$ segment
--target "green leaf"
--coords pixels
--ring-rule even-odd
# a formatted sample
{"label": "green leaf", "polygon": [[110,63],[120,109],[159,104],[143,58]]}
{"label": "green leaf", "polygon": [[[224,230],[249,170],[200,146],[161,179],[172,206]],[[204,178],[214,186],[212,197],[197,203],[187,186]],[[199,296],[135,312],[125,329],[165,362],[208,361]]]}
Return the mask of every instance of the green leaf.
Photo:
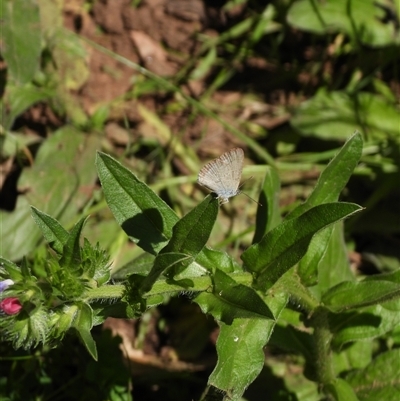
{"label": "green leaf", "polygon": [[[306,253],[297,266],[296,270],[303,284],[307,286],[310,286],[319,284],[318,274],[323,268],[321,264],[323,258],[329,246],[332,247],[331,242],[333,227],[327,227],[326,229],[316,234],[311,241]],[[331,265],[325,264],[325,268],[331,269]],[[333,267],[332,270],[335,274],[335,270]]]}
{"label": "green leaf", "polygon": [[[210,195],[203,201],[180,220],[176,224],[173,228],[172,238],[166,246],[161,250],[160,254],[175,252],[190,255],[194,261],[204,247],[209,238],[218,214],[219,206],[218,199]],[[169,268],[165,273],[170,278],[181,274],[188,265],[187,263],[175,264],[173,268]]]}
{"label": "green leaf", "polygon": [[[156,258],[153,267],[150,272],[145,278],[142,283],[140,290],[142,293],[150,291],[153,285],[156,281],[163,273],[169,269],[176,268],[177,264],[181,270],[190,265],[193,261],[193,257],[190,255],[179,253],[160,253]],[[194,283],[185,281],[181,283],[188,287],[192,287]]]}
{"label": "green leaf", "polygon": [[77,305],[63,304],[57,311],[58,319],[56,323],[52,328],[52,332],[51,335],[55,338],[63,338],[67,332],[73,324],[76,317],[79,312],[79,309]]}
{"label": "green leaf", "polygon": [[269,345],[275,346],[287,351],[304,355],[307,361],[312,361],[315,356],[313,352],[313,342],[311,334],[301,330],[297,329],[293,326],[288,324],[284,328],[279,322],[275,327],[270,340]]}
{"label": "green leaf", "polygon": [[209,377],[209,384],[214,386],[226,392],[231,400],[238,400],[248,386],[259,374],[264,364],[264,355],[263,348],[267,342],[273,329],[275,322],[270,320],[253,318],[251,319],[235,319],[232,325],[221,324],[220,331],[216,346],[217,346],[218,360],[216,367]]}
{"label": "green leaf", "polygon": [[54,90],[46,88],[39,88],[30,83],[28,83],[22,86],[11,83],[7,83],[6,92],[2,102],[3,113],[4,113],[3,125],[6,130],[10,130],[14,122],[17,117],[31,106],[36,103],[41,101],[45,101],[55,96]]}
{"label": "green leaf", "polygon": [[[0,136],[0,154],[2,158],[6,159],[12,157],[17,157],[21,152],[25,152],[30,146],[34,146],[41,142],[41,139],[38,137],[32,136],[27,136],[20,132],[13,132],[4,130]],[[3,122],[5,121],[4,114],[2,114]],[[6,112],[4,109],[2,112]]]}
{"label": "green leaf", "polygon": [[28,263],[28,261],[26,257],[24,257],[21,262],[20,266],[22,275],[24,280],[28,280],[32,279],[32,273]]}
{"label": "green leaf", "polygon": [[[94,287],[101,287],[109,281],[111,275],[110,268],[111,264],[109,260],[109,256],[107,252],[100,248],[99,244],[92,245],[87,238],[84,238],[84,245],[81,249],[81,256],[82,260],[81,264],[82,278],[87,280],[90,282],[89,286]],[[96,283],[96,286],[93,282],[92,279],[94,279]]]}
{"label": "green leaf", "polygon": [[155,256],[147,253],[143,253],[134,258],[120,268],[119,270],[112,274],[112,278],[116,280],[122,280],[131,274],[137,274],[145,276],[149,273],[154,263]]}
{"label": "green leaf", "polygon": [[[231,325],[226,325],[221,322],[221,328],[216,346],[217,346],[218,361],[214,370],[209,377],[209,384],[227,393],[231,400],[239,400],[243,393],[259,374],[264,366],[265,355],[263,349],[269,338],[275,325],[275,321],[266,319],[252,319],[235,319]],[[268,298],[268,305],[274,315],[278,317],[286,305],[287,301],[287,295],[275,293],[273,298]]]}
{"label": "green leaf", "polygon": [[65,245],[68,239],[69,235],[68,231],[64,229],[58,221],[49,215],[40,211],[36,208],[32,206],[31,209],[33,218],[41,230],[44,237],[49,244],[58,254],[62,253],[64,245]]}
{"label": "green leaf", "polygon": [[391,331],[400,325],[400,318],[399,307],[396,311],[389,310],[383,305],[376,305],[371,307],[362,309],[361,311],[346,312],[331,314],[329,316],[329,325],[331,330],[334,334],[332,342],[332,346],[336,349],[340,349],[343,345],[351,342],[371,340]]}
{"label": "green leaf", "polygon": [[354,281],[354,276],[350,268],[347,250],[344,238],[343,223],[338,223],[316,234],[312,240],[307,251],[306,255],[302,258],[297,267],[297,272],[300,277],[303,284],[309,286],[316,284],[311,290],[316,297],[320,298],[321,294],[326,292],[330,288],[344,281]]}
{"label": "green leaf", "polygon": [[[192,263],[190,271],[189,273],[189,269],[185,270],[184,275],[193,276],[203,275],[215,270],[217,267],[227,273],[242,272],[241,266],[230,256],[226,252],[210,249],[205,246],[197,256],[195,262]],[[147,253],[144,253],[130,262],[113,275],[113,278],[118,279],[123,279],[128,275],[134,273],[142,275],[147,275],[150,271],[154,263],[155,257]],[[197,270],[198,274],[194,271]]]}
{"label": "green leaf", "polygon": [[204,247],[202,251],[196,259],[196,262],[200,264],[206,268],[210,271],[214,271],[216,267],[226,273],[241,272],[243,271],[240,265],[229,255],[225,252]]}
{"label": "green leaf", "polygon": [[396,271],[388,273],[384,273],[377,275],[369,276],[364,279],[364,281],[372,281],[376,282],[383,281],[389,281],[391,282],[400,284],[400,269],[397,269]]}
{"label": "green leaf", "polygon": [[289,11],[287,17],[288,24],[300,29],[320,34],[336,32],[344,32],[354,40],[372,46],[383,46],[392,45],[400,42],[399,34],[395,29],[395,25],[384,21],[386,17],[384,9],[379,7],[379,2],[360,0],[339,0],[323,2],[305,0],[295,1]]}
{"label": "green leaf", "polygon": [[314,234],[324,228],[361,210],[360,206],[350,203],[327,203],[315,207],[298,217],[291,219],[285,221],[265,235],[261,242],[250,247],[242,254],[242,258],[248,271],[253,272],[255,277],[257,286],[265,290],[272,285],[287,271],[303,257]]}
{"label": "green leaf", "polygon": [[375,400],[398,401],[400,393],[399,380],[400,347],[381,354],[374,359],[373,362],[364,369],[349,373],[346,377],[347,382],[353,387],[360,401],[377,401]]}
{"label": "green leaf", "polygon": [[340,194],[349,180],[354,170],[357,165],[362,154],[363,144],[362,136],[359,132],[355,132],[347,141],[336,155],[330,162],[321,174],[314,189],[306,201],[295,209],[287,218],[297,217],[313,207],[325,203],[338,201]]}
{"label": "green leaf", "polygon": [[0,220],[2,224],[2,236],[3,256],[9,259],[18,260],[36,248],[42,237],[41,233],[31,216],[31,205],[55,218],[63,225],[71,225],[91,197],[97,175],[94,164],[94,157],[96,149],[99,145],[99,136],[84,134],[69,126],[65,126],[46,139],[41,145],[37,154],[33,165],[24,169],[18,181],[18,188],[22,193],[18,197],[16,206],[13,212],[0,211]]}
{"label": "green leaf", "polygon": [[337,285],[326,292],[323,296],[322,301],[327,308],[333,312],[338,312],[346,310],[355,309],[378,304],[389,301],[400,299],[400,284],[387,281],[377,280],[379,281],[369,280],[370,281],[354,282],[344,282]]}
{"label": "green leaf", "polygon": [[148,252],[155,255],[165,246],[172,235],[172,228],[177,223],[178,218],[172,209],[149,188],[146,184],[142,182],[131,172],[114,159],[107,155],[99,152],[96,159],[96,165],[106,200],[117,221],[129,237],[143,249]]}
{"label": "green leaf", "polygon": [[274,4],[268,4],[261,12],[257,13],[257,22],[254,27],[250,32],[250,38],[253,47],[256,42],[262,39],[263,36],[267,34],[279,31],[282,29],[280,24],[274,21],[277,13]]}
{"label": "green leaf", "polygon": [[[88,55],[84,43],[81,38],[70,31],[70,30],[59,27],[48,40],[50,44],[51,52],[54,62],[57,66],[56,76],[55,78],[60,84],[62,89],[73,90],[77,91],[81,88],[90,76],[90,72],[87,61]],[[64,103],[69,103],[74,99],[64,94]],[[74,106],[65,104],[66,107],[77,107],[77,105]],[[44,3],[42,7],[47,7]],[[59,15],[62,10],[58,10]],[[49,23],[54,24],[54,20]]]}
{"label": "green leaf", "polygon": [[[30,311],[29,315],[25,313],[18,315],[20,319],[15,319],[13,326],[13,347],[18,348],[23,347],[25,350],[36,346],[41,343],[45,343],[49,333],[50,321],[50,316],[48,312],[45,308],[40,307]],[[9,335],[12,333],[6,333]]]}
{"label": "green leaf", "polygon": [[371,139],[376,139],[387,140],[387,137],[398,138],[398,111],[396,107],[380,96],[365,92],[359,92],[351,96],[344,92],[328,92],[325,88],[321,88],[314,97],[305,102],[297,109],[295,114],[291,120],[291,124],[305,136],[314,136],[326,140],[345,140],[350,132],[359,131],[366,135]]}
{"label": "green leaf", "polygon": [[83,303],[79,303],[79,310],[73,323],[73,326],[77,331],[84,345],[89,353],[93,359],[97,361],[98,357],[96,344],[90,332],[93,326],[93,311],[89,304]]}
{"label": "green leaf", "polygon": [[257,211],[255,232],[253,240],[253,244],[259,242],[266,233],[280,223],[281,219],[279,207],[279,200],[280,182],[278,173],[276,169],[269,167],[267,169],[259,199],[259,203],[263,206],[258,207]]}
{"label": "green leaf", "polygon": [[39,9],[36,1],[29,0],[2,0],[1,4],[2,26],[2,41],[1,52],[3,57],[7,64],[8,72],[16,82],[23,84],[32,80],[36,72],[39,68],[39,64],[41,51],[41,33]]}
{"label": "green leaf", "polygon": [[79,269],[82,261],[81,249],[80,244],[80,239],[82,230],[88,218],[81,218],[75,225],[69,234],[68,239],[64,246],[62,256],[60,260],[60,266],[69,268],[72,271]]}
{"label": "green leaf", "polygon": [[335,397],[333,398],[337,401],[359,401],[352,387],[344,380],[340,378],[336,378],[334,382],[327,385],[326,388],[327,391]]}
{"label": "green leaf", "polygon": [[212,277],[213,285],[213,292],[204,292],[196,297],[195,302],[198,303],[203,312],[212,314],[215,319],[222,321],[227,324],[231,324],[235,318],[265,318],[274,319],[272,312],[259,295],[251,288],[245,285],[238,283],[231,277],[217,269]]}
{"label": "green leaf", "polygon": [[161,253],[174,252],[188,253],[195,258],[203,248],[208,240],[217,217],[219,206],[218,199],[210,195],[208,195],[200,204],[193,209],[175,224],[173,228],[172,236],[168,244],[162,249]]}
{"label": "green leaf", "polygon": [[5,279],[11,279],[15,282],[18,282],[23,280],[23,276],[20,267],[11,261],[8,260],[2,257],[0,257],[0,273],[2,278]]}
{"label": "green leaf", "polygon": [[356,341],[344,347],[342,346],[336,350],[338,351],[332,354],[333,358],[334,370],[338,376],[344,372],[348,372],[355,369],[362,369],[370,364],[375,353],[375,348],[376,344],[372,341]]}
{"label": "green leaf", "polygon": [[[306,285],[310,286],[319,283],[314,289],[319,295],[327,289],[341,281],[348,280],[352,280],[352,276],[347,259],[347,252],[343,238],[343,231],[342,226],[334,225],[316,234],[310,244],[306,254],[299,263],[297,270],[302,282]],[[331,161],[321,174],[317,183],[313,191],[306,201],[291,213],[288,218],[296,217],[318,204],[337,201],[341,193],[351,176],[362,154],[363,141],[360,133],[356,132],[345,144],[335,157]]]}
{"label": "green leaf", "polygon": [[203,57],[198,60],[197,66],[192,72],[190,76],[191,81],[192,80],[199,80],[206,76],[209,72],[211,68],[215,65],[217,58],[217,51],[215,46],[214,46],[209,49],[209,50],[207,54]]}

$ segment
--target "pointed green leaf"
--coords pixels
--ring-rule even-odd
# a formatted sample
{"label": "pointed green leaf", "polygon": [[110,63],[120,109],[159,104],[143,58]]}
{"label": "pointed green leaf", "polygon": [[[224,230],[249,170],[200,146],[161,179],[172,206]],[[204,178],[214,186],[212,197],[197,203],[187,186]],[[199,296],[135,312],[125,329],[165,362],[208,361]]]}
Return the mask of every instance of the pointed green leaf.
{"label": "pointed green leaf", "polygon": [[[160,253],[169,253],[174,252],[185,253],[195,259],[204,247],[209,238],[217,216],[219,208],[218,199],[210,195],[209,194],[203,201],[180,220],[176,224],[173,228],[172,238],[166,246],[162,249]],[[181,273],[181,269],[176,265],[173,269],[169,269],[168,276],[172,277],[177,274]]]}
{"label": "pointed green leaf", "polygon": [[172,209],[145,184],[141,181],[131,172],[114,159],[104,153],[98,152],[96,160],[96,165],[106,200],[117,221],[130,238],[143,249],[148,252],[155,255],[165,246],[172,235],[172,229],[178,220],[178,218]]}
{"label": "pointed green leaf", "polygon": [[84,345],[91,356],[97,361],[98,357],[96,344],[90,332],[93,326],[93,311],[89,304],[84,303],[80,303],[79,306],[79,310],[73,323],[73,327],[77,330],[80,337]]}
{"label": "pointed green leaf", "polygon": [[359,132],[355,132],[348,140],[338,153],[330,162],[321,174],[315,187],[311,194],[306,201],[295,209],[287,218],[292,218],[297,217],[313,207],[320,204],[334,202],[338,201],[341,192],[345,187],[359,161],[362,153],[363,143],[362,137]]}
{"label": "pointed green leaf", "polygon": [[213,271],[217,268],[227,273],[232,273],[236,271],[242,272],[241,266],[229,255],[225,252],[204,247],[201,253],[196,257],[196,262],[207,268],[208,271]]}
{"label": "pointed green leaf", "polygon": [[204,200],[181,219],[174,225],[171,239],[167,245],[162,249],[161,253],[172,252],[178,252],[190,254],[194,257],[202,250],[208,240],[217,216],[219,208],[218,199],[210,195],[208,195]]}
{"label": "pointed green leaf", "polygon": [[355,393],[353,389],[349,384],[349,383],[344,380],[340,378],[336,378],[334,382],[327,385],[325,390],[334,396],[335,401],[359,401],[359,400]]}
{"label": "pointed green leaf", "polygon": [[217,346],[218,360],[216,367],[209,377],[209,384],[214,386],[227,393],[230,399],[237,400],[241,397],[246,389],[255,379],[260,373],[264,364],[265,357],[263,348],[268,341],[274,326],[275,322],[271,320],[263,319],[244,319],[235,319],[231,325],[222,324],[216,346]]}
{"label": "pointed green leaf", "polygon": [[354,276],[351,271],[344,236],[343,224],[340,222],[316,234],[311,242],[306,254],[301,260],[297,268],[297,272],[300,277],[303,284],[307,286],[315,285],[312,289],[313,294],[320,298],[321,294],[325,292],[330,288],[339,283],[345,281],[354,281]]}
{"label": "pointed green leaf", "polygon": [[337,285],[324,294],[322,298],[322,301],[326,307],[333,312],[338,312],[346,310],[355,309],[380,304],[386,302],[400,299],[400,284],[394,282],[370,279],[372,280],[357,282],[343,282]]}
{"label": "pointed green leaf", "polygon": [[[238,400],[249,386],[260,373],[264,365],[265,357],[263,348],[268,341],[275,325],[275,321],[266,319],[257,319],[253,318],[249,319],[244,318],[242,319],[235,319],[231,325],[221,324],[221,328],[217,342],[218,363],[209,378],[209,384],[225,392],[233,400]],[[287,303],[287,294],[275,293],[273,298],[268,298],[268,305],[274,315],[278,317]]]}
{"label": "pointed green leaf", "polygon": [[256,280],[256,285],[264,290],[275,283],[281,276],[293,266],[303,257],[314,234],[324,228],[361,210],[360,206],[349,203],[327,203],[315,207],[296,218],[286,220],[265,235],[261,242],[250,247],[242,255],[242,259],[245,263],[247,270],[254,273]]}
{"label": "pointed green leaf", "polygon": [[44,237],[49,244],[58,254],[62,254],[63,247],[66,243],[68,239],[69,235],[68,231],[64,229],[58,221],[49,215],[45,213],[40,211],[35,207],[31,206],[31,213],[34,220],[41,230]]}
{"label": "pointed green leaf", "polygon": [[180,220],[176,224],[173,228],[172,237],[168,244],[160,251],[155,260],[153,267],[143,282],[141,290],[145,292],[149,291],[161,274],[164,274],[171,278],[181,273],[191,264],[207,242],[216,219],[219,207],[217,199],[211,196],[207,196],[204,201],[192,210]]}
{"label": "pointed green leaf", "polygon": [[281,219],[279,207],[279,202],[280,182],[278,173],[275,168],[269,167],[267,169],[259,199],[259,203],[263,206],[258,207],[257,211],[255,232],[253,240],[253,244],[259,242],[266,233],[280,223]]}
{"label": "pointed green leaf", "polygon": [[364,281],[372,281],[376,282],[383,281],[387,281],[395,283],[400,284],[400,269],[397,269],[396,271],[388,273],[384,273],[377,275],[369,276],[364,279]]}
{"label": "pointed green leaf", "polygon": [[[330,239],[332,238],[333,227],[331,226],[317,233],[313,238],[310,243],[306,253],[299,263],[296,270],[303,284],[307,286],[317,285],[319,282],[318,278],[319,268],[323,269],[321,262],[328,248],[331,243]],[[334,274],[335,269],[328,265],[325,268],[331,269]],[[316,290],[319,291],[319,286]]]}
{"label": "pointed green leaf", "polygon": [[230,399],[237,400],[260,373],[264,363],[264,353],[263,348],[267,342],[275,324],[273,320],[254,319],[235,319],[232,325],[221,324],[221,330],[218,337],[217,346],[218,360],[217,365],[211,374],[209,380],[210,384],[228,393]]}
{"label": "pointed green leaf", "polygon": [[160,253],[156,258],[153,267],[148,275],[146,276],[141,285],[141,292],[148,292],[156,281],[164,272],[177,266],[178,265],[180,269],[182,269],[190,265],[193,261],[193,257],[190,255],[179,253]]}
{"label": "pointed green leaf", "polygon": [[11,261],[8,260],[2,257],[0,257],[0,273],[2,278],[5,279],[11,279],[16,282],[23,280],[23,276],[20,267]]}
{"label": "pointed green leaf", "polygon": [[210,313],[214,318],[227,324],[231,324],[234,319],[247,317],[275,319],[272,312],[255,290],[245,285],[237,283],[234,279],[221,271],[217,269],[212,277],[213,285],[213,292],[204,292],[195,298],[195,302],[199,304],[204,313]]}
{"label": "pointed green leaf", "polygon": [[79,309],[77,305],[73,304],[74,305],[65,304],[59,308],[58,307],[57,316],[58,320],[54,326],[52,327],[52,331],[51,335],[55,338],[63,338],[67,332],[72,326],[77,316],[77,313],[79,313]]}
{"label": "pointed green leaf", "polygon": [[69,234],[68,240],[64,246],[63,250],[63,254],[60,260],[60,265],[68,268],[72,270],[78,269],[82,261],[81,256],[80,242],[81,232],[88,218],[81,218],[75,225]]}
{"label": "pointed green leaf", "polygon": [[20,266],[22,275],[23,275],[24,280],[30,280],[32,277],[31,269],[30,268],[26,257],[24,257],[21,262]]}
{"label": "pointed green leaf", "polygon": [[399,372],[400,348],[396,348],[381,354],[374,359],[372,363],[365,368],[354,372],[349,373],[346,377],[347,382],[352,386],[356,393],[360,401],[375,401],[379,400],[390,401],[398,401],[400,392],[399,383]]}
{"label": "pointed green leaf", "polygon": [[[317,183],[313,191],[306,201],[292,212],[287,218],[297,217],[315,205],[330,202],[334,202],[338,200],[341,192],[344,188],[351,176],[362,154],[363,142],[361,134],[356,132],[345,144],[335,157],[331,161],[321,174]],[[309,285],[315,284],[319,281],[320,285],[316,290],[320,292],[324,290],[321,286],[322,273],[326,279],[331,271],[330,276],[339,279],[338,271],[325,263],[326,269],[321,263],[328,249],[332,249],[335,254],[335,265],[342,269],[342,275],[349,271],[347,256],[342,254],[347,251],[344,248],[343,231],[330,227],[325,230],[317,234],[312,240],[306,254],[299,263],[298,272],[304,284]],[[337,253],[340,248],[342,257],[340,262]],[[328,284],[327,289],[336,283],[328,283],[324,280],[325,285]],[[347,274],[347,278],[351,279],[351,275]],[[317,276],[321,274],[321,278]]]}
{"label": "pointed green leaf", "polygon": [[329,315],[329,322],[330,328],[334,335],[332,342],[332,346],[336,349],[340,349],[345,344],[357,341],[369,341],[385,334],[391,331],[400,325],[400,318],[399,307],[395,310],[391,310],[385,307],[385,305],[376,305],[357,311],[337,313],[333,313]]}

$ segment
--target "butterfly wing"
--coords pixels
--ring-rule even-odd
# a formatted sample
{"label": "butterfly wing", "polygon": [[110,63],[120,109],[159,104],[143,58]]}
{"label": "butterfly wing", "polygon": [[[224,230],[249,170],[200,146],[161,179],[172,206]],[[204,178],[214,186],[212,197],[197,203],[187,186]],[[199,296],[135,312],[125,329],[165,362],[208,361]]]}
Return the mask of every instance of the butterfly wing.
{"label": "butterfly wing", "polygon": [[234,148],[220,156],[220,157],[206,164],[200,171],[198,177],[198,183],[216,193],[217,193],[218,197],[222,199],[223,203],[228,201],[229,198],[239,193],[238,189],[240,182],[243,167],[244,153],[242,149],[238,148]]}

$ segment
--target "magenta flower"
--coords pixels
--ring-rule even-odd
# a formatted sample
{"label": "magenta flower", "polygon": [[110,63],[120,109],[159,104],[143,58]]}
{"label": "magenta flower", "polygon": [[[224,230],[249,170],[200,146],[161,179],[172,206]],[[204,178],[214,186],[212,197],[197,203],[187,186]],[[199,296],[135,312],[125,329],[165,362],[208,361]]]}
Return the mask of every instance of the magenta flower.
{"label": "magenta flower", "polygon": [[19,298],[12,297],[8,297],[10,298],[6,298],[0,302],[0,308],[5,314],[9,315],[13,315],[19,313],[19,312],[22,308],[22,306],[18,299]]}

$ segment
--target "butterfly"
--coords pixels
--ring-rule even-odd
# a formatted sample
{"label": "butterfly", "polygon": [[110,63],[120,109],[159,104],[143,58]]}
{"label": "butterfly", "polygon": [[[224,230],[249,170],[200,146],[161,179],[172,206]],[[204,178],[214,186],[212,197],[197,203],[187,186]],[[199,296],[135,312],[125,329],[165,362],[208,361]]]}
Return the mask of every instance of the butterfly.
{"label": "butterfly", "polygon": [[228,203],[230,198],[241,193],[239,187],[242,173],[244,157],[244,151],[240,148],[235,148],[227,152],[226,152],[216,159],[206,164],[199,172],[197,182],[208,189],[217,194],[217,198],[220,200],[220,204]]}

